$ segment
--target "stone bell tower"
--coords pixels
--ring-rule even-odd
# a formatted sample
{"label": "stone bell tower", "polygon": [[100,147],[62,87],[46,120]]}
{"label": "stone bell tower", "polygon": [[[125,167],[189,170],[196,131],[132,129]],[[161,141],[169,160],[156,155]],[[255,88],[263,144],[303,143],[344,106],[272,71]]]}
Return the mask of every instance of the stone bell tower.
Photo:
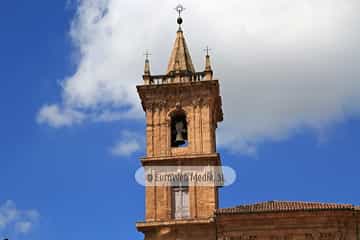
{"label": "stone bell tower", "polygon": [[[216,134],[217,124],[223,120],[222,106],[218,80],[214,80],[208,51],[206,55],[204,72],[196,72],[194,68],[181,26],[182,22],[180,15],[183,9],[180,5],[177,9],[179,13],[178,22],[179,26],[166,73],[165,75],[152,75],[150,71],[150,63],[148,57],[146,59],[142,85],[137,86],[138,91],[146,117],[146,156],[140,160],[142,164],[146,169],[154,169],[165,166],[176,168],[187,166],[197,166],[201,167],[214,166],[221,166],[220,156],[216,151]],[[145,240],[162,239],[215,239],[216,232],[213,215],[218,206],[218,186],[209,184],[200,186],[196,184],[186,186],[159,184],[147,184],[145,192],[146,198],[145,221],[137,223],[137,229],[145,234]]]}

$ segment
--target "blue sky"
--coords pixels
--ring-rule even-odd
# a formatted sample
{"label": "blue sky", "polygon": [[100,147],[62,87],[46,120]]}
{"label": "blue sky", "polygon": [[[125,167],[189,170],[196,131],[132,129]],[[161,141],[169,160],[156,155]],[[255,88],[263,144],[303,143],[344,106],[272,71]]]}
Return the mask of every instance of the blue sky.
{"label": "blue sky", "polygon": [[[110,56],[105,54],[112,53],[105,46],[110,44],[89,37],[102,29],[86,30],[87,5],[63,1],[18,1],[4,1],[1,18],[0,59],[1,72],[0,105],[2,110],[0,129],[2,135],[0,147],[0,237],[7,236],[11,239],[142,239],[142,235],[136,232],[135,222],[144,219],[144,188],[135,182],[134,173],[141,166],[138,158],[144,155],[143,137],[145,124],[137,100],[135,85],[141,83],[144,49],[151,48],[153,55],[154,72],[162,73],[165,68],[176,31],[176,15],[166,3],[159,1],[161,11],[170,10],[163,16],[151,15],[155,22],[144,27],[136,9],[148,4],[138,0],[136,7],[124,4],[134,16],[130,20],[126,14],[120,15],[122,32],[118,33],[113,29],[111,45],[134,43],[135,47],[127,51],[122,49]],[[341,65],[336,69],[331,69],[332,55],[340,56],[343,64],[358,59],[359,46],[349,39],[347,34],[355,41],[358,36],[336,30],[341,24],[357,22],[353,18],[341,19],[330,28],[335,32],[324,32],[329,36],[333,36],[334,42],[319,42],[316,37],[306,38],[306,22],[295,35],[302,40],[292,41],[293,32],[279,36],[279,42],[260,43],[257,38],[267,34],[269,30],[256,23],[244,27],[252,27],[241,46],[233,51],[222,50],[226,44],[240,45],[229,39],[212,39],[211,35],[216,34],[220,23],[211,24],[211,19],[195,22],[203,25],[207,32],[200,37],[191,22],[196,14],[204,14],[189,3],[184,25],[195,64],[200,67],[203,61],[201,47],[210,41],[214,47],[213,59],[215,72],[220,78],[225,114],[220,130],[219,149],[224,164],[233,167],[238,175],[236,183],[221,190],[220,199],[221,207],[266,200],[298,200],[349,203],[360,205],[358,186],[360,181],[360,128],[358,98],[360,92],[358,72],[353,65]],[[66,90],[68,86],[84,86],[83,78],[95,82],[99,72],[90,72],[89,75],[73,77],[87,61],[108,70],[113,62],[119,63],[120,72],[108,75],[110,87],[118,87],[122,90],[98,96],[91,91]],[[294,79],[300,83],[297,98],[284,97],[295,83],[283,84],[279,99],[283,106],[262,106],[261,98],[268,103],[266,96],[279,96],[277,82],[263,80],[275,76],[282,80],[297,74]],[[263,46],[303,46],[294,64],[284,65],[273,67],[285,60],[278,57],[274,50],[263,50]],[[315,64],[307,64],[314,56],[305,54],[309,42],[337,50],[315,48],[310,51],[317,53],[315,66],[324,66],[324,72],[330,72],[331,77],[322,72],[305,71]],[[114,13],[117,4],[99,1],[101,16]],[[301,79],[315,76],[325,80],[309,87]],[[104,61],[92,61],[92,57],[101,58],[98,52],[86,52],[86,48],[104,50]],[[40,118],[41,112],[47,106],[58,106],[59,112],[49,111]],[[251,97],[239,99],[237,106],[227,103],[247,94],[250,88]],[[350,87],[341,89],[341,97],[337,98],[338,91],[329,91],[330,86],[336,89],[343,85]],[[15,213],[13,218],[1,221],[1,216],[10,212]],[[274,66],[263,65],[272,55],[275,59]],[[107,28],[110,20],[99,17],[98,21]],[[243,51],[241,55],[236,50],[244,50],[251,43],[253,53]],[[286,56],[298,51],[280,48]],[[239,60],[231,65],[225,61],[226,57]],[[223,37],[233,33],[236,38],[242,34],[223,31]],[[19,223],[31,223],[30,227],[19,228]],[[274,113],[259,114],[270,108]],[[259,53],[264,54],[264,59],[257,59]],[[241,73],[233,73],[239,66]],[[125,68],[131,68],[131,73],[125,72]],[[350,0],[349,5],[359,6]],[[295,69],[305,69],[301,74]],[[80,15],[77,20],[74,16],[76,12]],[[142,26],[130,35],[137,26]],[[320,6],[310,6],[316,10]]]}

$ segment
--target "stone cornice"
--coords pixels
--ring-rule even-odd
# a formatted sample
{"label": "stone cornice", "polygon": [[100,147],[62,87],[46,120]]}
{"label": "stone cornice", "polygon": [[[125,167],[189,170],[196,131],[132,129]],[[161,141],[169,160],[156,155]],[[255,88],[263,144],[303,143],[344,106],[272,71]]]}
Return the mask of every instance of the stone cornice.
{"label": "stone cornice", "polygon": [[142,161],[143,166],[156,164],[157,165],[179,165],[180,162],[183,165],[191,165],[195,164],[195,165],[199,162],[203,162],[205,161],[210,163],[215,166],[217,166],[221,165],[220,155],[217,153],[213,153],[215,154],[190,154],[173,156],[155,157],[147,157],[141,158],[141,163]]}
{"label": "stone cornice", "polygon": [[214,218],[210,217],[212,218],[198,219],[186,219],[176,220],[158,221],[138,222],[136,225],[137,229],[140,231],[146,231],[146,229],[151,229],[155,227],[166,227],[179,226],[184,225],[182,226],[191,225],[197,225],[210,224],[215,223]]}

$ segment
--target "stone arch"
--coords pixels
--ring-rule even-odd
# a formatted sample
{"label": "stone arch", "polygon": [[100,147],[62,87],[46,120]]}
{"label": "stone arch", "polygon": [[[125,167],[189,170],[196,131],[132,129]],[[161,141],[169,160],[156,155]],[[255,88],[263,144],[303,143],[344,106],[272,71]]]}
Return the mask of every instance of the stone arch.
{"label": "stone arch", "polygon": [[170,129],[170,139],[171,147],[184,147],[188,146],[189,137],[188,131],[189,127],[188,120],[188,116],[185,110],[178,106],[176,108],[171,110],[168,115],[168,125]]}

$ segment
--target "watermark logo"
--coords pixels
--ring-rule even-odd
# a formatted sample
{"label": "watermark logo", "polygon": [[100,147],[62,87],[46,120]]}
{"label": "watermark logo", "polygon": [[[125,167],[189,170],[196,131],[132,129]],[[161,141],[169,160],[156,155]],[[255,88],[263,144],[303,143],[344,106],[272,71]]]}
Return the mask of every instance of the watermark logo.
{"label": "watermark logo", "polygon": [[232,168],[225,166],[150,166],[146,166],[138,169],[135,174],[135,178],[138,183],[143,186],[172,186],[170,187],[188,186],[219,187],[228,186],[234,183],[236,179],[236,172]]}

